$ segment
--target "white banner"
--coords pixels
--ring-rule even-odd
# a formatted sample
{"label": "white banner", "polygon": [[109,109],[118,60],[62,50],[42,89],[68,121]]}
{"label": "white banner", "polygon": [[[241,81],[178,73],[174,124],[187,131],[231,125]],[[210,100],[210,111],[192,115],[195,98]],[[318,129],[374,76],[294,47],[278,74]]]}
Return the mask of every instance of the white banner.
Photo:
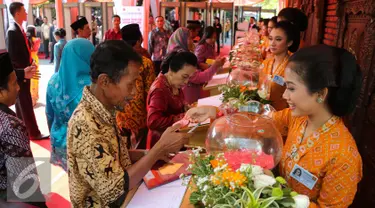
{"label": "white banner", "polygon": [[120,27],[122,27],[129,24],[136,23],[134,24],[139,24],[140,29],[143,35],[144,23],[145,25],[144,14],[144,8],[141,6],[116,6],[116,3],[115,5],[117,13],[121,18],[121,22]]}

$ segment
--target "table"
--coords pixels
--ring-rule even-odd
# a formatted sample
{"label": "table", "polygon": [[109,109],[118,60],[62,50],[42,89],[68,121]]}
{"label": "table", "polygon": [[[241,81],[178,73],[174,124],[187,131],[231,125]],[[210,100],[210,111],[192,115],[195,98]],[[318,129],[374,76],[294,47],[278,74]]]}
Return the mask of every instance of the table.
{"label": "table", "polygon": [[216,95],[220,94],[220,91],[218,89],[220,86],[226,84],[227,78],[229,75],[229,73],[224,73],[226,74],[218,74],[214,75],[212,79],[208,82],[206,86],[202,89],[210,92],[210,96]]}
{"label": "table", "polygon": [[[190,139],[189,144],[191,146],[204,146],[205,144],[205,139],[207,135],[207,131],[210,125],[210,124],[206,125],[203,125],[197,128],[194,133],[193,137]],[[197,106],[208,105],[213,105],[218,107],[221,103],[221,99],[222,95],[218,94],[220,95],[211,96],[206,98],[199,99],[198,102]],[[194,206],[190,204],[189,197],[190,199],[191,191],[187,189],[181,203],[180,208],[194,208]],[[122,207],[125,208],[130,202],[134,196],[138,189],[138,188],[141,184],[140,182],[137,187],[129,191],[129,192]]]}
{"label": "table", "polygon": [[[190,198],[191,193],[190,189],[187,188],[187,189],[181,202],[180,207],[181,208],[194,208],[194,205],[190,204],[189,198]],[[136,192],[138,188],[141,183],[137,186],[137,187],[129,191],[129,192],[125,200],[125,201],[121,207],[122,208],[126,208],[128,204],[129,204]],[[191,184],[191,181],[190,182]]]}

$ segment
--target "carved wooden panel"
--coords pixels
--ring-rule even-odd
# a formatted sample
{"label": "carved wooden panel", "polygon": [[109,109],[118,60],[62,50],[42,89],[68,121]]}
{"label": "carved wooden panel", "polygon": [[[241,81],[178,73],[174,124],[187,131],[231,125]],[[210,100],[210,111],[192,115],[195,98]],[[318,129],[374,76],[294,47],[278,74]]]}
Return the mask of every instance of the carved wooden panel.
{"label": "carved wooden panel", "polygon": [[355,55],[363,73],[363,83],[355,112],[348,118],[347,122],[348,126],[356,140],[363,162],[363,178],[358,188],[359,188],[352,207],[375,207],[375,188],[374,184],[375,178],[375,37],[375,0],[346,0],[337,2],[337,8],[336,13],[338,18],[337,25],[338,31],[334,38],[338,47],[343,47]]}
{"label": "carved wooden panel", "polygon": [[303,33],[302,37],[304,41],[304,47],[314,45],[321,43],[323,36],[323,28],[324,8],[324,4],[325,6],[324,0],[302,0],[301,9],[307,16],[308,18],[308,26],[307,30]]}

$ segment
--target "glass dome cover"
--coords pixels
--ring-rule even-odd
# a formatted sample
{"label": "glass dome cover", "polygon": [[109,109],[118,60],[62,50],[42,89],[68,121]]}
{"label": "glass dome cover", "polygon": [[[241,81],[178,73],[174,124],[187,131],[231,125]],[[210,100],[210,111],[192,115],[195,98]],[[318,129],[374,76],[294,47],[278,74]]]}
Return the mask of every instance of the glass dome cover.
{"label": "glass dome cover", "polygon": [[215,155],[222,152],[230,167],[234,169],[238,169],[242,163],[257,165],[267,169],[272,169],[277,165],[281,158],[283,142],[282,138],[275,126],[272,120],[268,117],[249,112],[240,112],[219,118],[215,120],[209,129],[206,141],[206,149],[209,154]]}

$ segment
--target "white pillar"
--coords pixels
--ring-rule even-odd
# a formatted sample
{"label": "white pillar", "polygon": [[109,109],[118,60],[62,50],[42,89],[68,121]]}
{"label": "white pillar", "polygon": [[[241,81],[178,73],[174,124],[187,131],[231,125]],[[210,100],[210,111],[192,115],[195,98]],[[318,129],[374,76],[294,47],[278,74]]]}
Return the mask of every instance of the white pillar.
{"label": "white pillar", "polygon": [[48,20],[48,23],[52,24],[52,13],[51,9],[52,10],[50,6],[49,5],[45,5],[43,6],[44,10],[44,14],[46,18],[47,16]]}
{"label": "white pillar", "polygon": [[110,26],[111,17],[108,16],[108,3],[104,2],[102,4],[101,2],[102,14],[102,31],[104,31],[103,36],[104,36],[105,31],[107,31],[109,26]]}
{"label": "white pillar", "polygon": [[0,4],[0,53],[2,53],[6,51],[5,37],[7,29],[4,24],[4,11],[7,12],[6,9],[6,5],[4,4]]}
{"label": "white pillar", "polygon": [[32,10],[32,6],[33,5],[29,4],[27,14],[28,14],[27,17],[27,24],[30,25],[34,25],[33,15]]}

